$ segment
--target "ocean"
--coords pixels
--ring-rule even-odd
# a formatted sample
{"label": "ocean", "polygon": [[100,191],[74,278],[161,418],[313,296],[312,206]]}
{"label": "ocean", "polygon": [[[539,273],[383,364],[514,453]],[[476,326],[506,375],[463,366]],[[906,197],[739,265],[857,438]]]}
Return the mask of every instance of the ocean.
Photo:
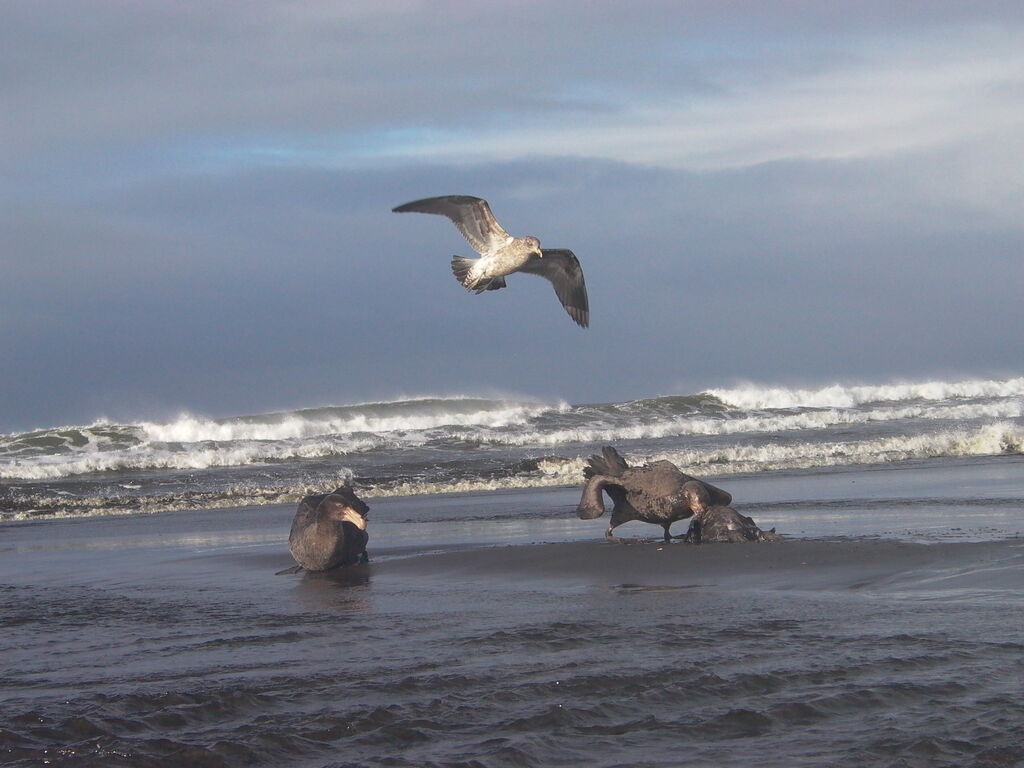
{"label": "ocean", "polygon": [[[798,389],[748,386],[617,403],[578,406],[513,398],[427,398],[215,419],[186,414],[170,421],[52,427],[0,437],[0,765],[17,767],[532,768],[536,766],[774,768],[946,767],[1007,768],[1024,764],[1024,378]],[[605,518],[581,521],[575,514],[586,457],[609,443],[634,463],[663,457],[731,492],[735,509],[783,535],[780,542],[700,545],[662,542],[660,527],[632,521],[618,529],[622,542],[604,541]],[[286,536],[300,496],[350,479],[369,504],[369,563],[318,574],[274,575],[291,564]]]}
{"label": "ocean", "polygon": [[586,457],[611,443],[635,462],[666,458],[693,474],[721,476],[1015,454],[1024,452],[1024,378],[870,386],[833,386],[808,390],[749,386],[605,404],[575,405],[511,398],[435,397],[216,418],[184,414],[170,421],[60,426],[0,436],[0,520],[169,511],[295,501],[350,479],[363,496],[370,497],[577,485]]}

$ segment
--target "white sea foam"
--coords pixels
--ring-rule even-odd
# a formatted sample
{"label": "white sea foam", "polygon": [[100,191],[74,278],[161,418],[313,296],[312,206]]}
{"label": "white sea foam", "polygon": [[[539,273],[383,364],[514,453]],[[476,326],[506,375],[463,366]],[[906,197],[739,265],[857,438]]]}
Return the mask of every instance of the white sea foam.
{"label": "white sea foam", "polygon": [[[319,409],[224,420],[184,414],[169,422],[146,422],[124,426],[97,423],[86,427],[68,427],[10,436],[0,450],[0,479],[51,480],[87,473],[152,469],[200,470],[265,462],[323,458],[373,450],[416,447],[429,440],[429,430],[441,429],[441,436],[452,434],[443,428],[498,430],[521,424],[539,415],[569,410],[568,403],[550,404],[452,398],[440,400],[385,403]],[[60,452],[48,447],[60,443]]]}
{"label": "white sea foam", "polygon": [[545,431],[523,431],[511,433],[481,433],[481,442],[522,446],[535,445],[552,446],[575,443],[612,443],[631,440],[692,436],[710,436],[786,432],[796,430],[822,430],[830,427],[905,420],[953,420],[1010,419],[1024,417],[1024,400],[1007,400],[999,402],[940,406],[932,404],[878,408],[867,411],[857,411],[834,408],[796,413],[745,416],[734,418],[695,417],[663,419],[650,423],[619,425],[610,424]]}
{"label": "white sea foam", "polygon": [[295,503],[310,494],[321,493],[328,487],[333,487],[352,480],[351,472],[343,469],[333,476],[315,485],[302,485],[279,488],[230,487],[214,494],[206,493],[163,495],[148,497],[127,497],[122,504],[110,496],[87,497],[77,497],[65,504],[54,505],[51,499],[40,499],[38,507],[22,510],[0,515],[0,519],[13,520],[33,520],[63,518],[95,517],[148,514],[199,509],[222,509],[246,506]]}
{"label": "white sea foam", "polygon": [[[723,475],[821,467],[887,463],[916,459],[981,456],[1024,452],[1024,429],[1021,425],[1003,422],[985,425],[974,429],[955,429],[912,437],[903,436],[851,442],[800,443],[783,445],[735,445],[708,451],[699,450],[628,456],[629,463],[636,465],[659,460],[670,460],[685,471],[700,475]],[[387,495],[410,495],[508,490],[520,488],[549,487],[580,484],[587,461],[584,456],[573,459],[548,459],[539,461],[537,472],[498,478],[467,479],[454,482],[402,482],[371,489],[362,494],[368,497]]]}
{"label": "white sea foam", "polygon": [[[993,401],[944,404],[929,402],[855,410],[832,408],[792,413],[756,413],[730,418],[707,416],[662,418],[646,423],[591,423],[575,427],[523,428],[520,423],[505,424],[511,409],[503,409],[493,424],[480,424],[479,411],[465,416],[473,421],[462,428],[450,423],[451,413],[438,418],[448,421],[443,427],[425,419],[434,429],[353,432],[271,440],[264,438],[215,439],[207,422],[193,430],[184,419],[171,422],[179,440],[166,439],[111,449],[108,442],[90,440],[74,451],[0,459],[0,479],[51,480],[89,473],[153,469],[198,470],[273,462],[329,458],[369,451],[420,447],[432,440],[460,439],[498,446],[557,446],[587,443],[620,443],[633,440],[694,436],[754,435],[819,430],[881,422],[944,420],[963,423],[1024,418],[1024,398],[1013,398]],[[401,422],[408,427],[414,422],[404,417]]]}
{"label": "white sea foam", "polygon": [[367,408],[354,407],[339,409],[342,413],[329,414],[332,409],[319,409],[315,411],[299,411],[257,419],[214,420],[185,413],[169,423],[142,422],[138,426],[149,441],[166,443],[228,442],[242,440],[276,441],[307,438],[325,435],[378,434],[421,431],[444,426],[480,426],[490,428],[500,428],[519,423],[549,411],[569,409],[568,404],[561,403],[554,405],[534,403],[494,402],[491,407],[480,407],[470,410],[453,407],[463,401],[456,399],[447,407],[433,403],[420,409],[403,409],[398,413],[376,412]]}
{"label": "white sea foam", "polygon": [[898,436],[851,442],[833,441],[812,443],[737,445],[709,451],[683,451],[651,456],[649,460],[668,459],[683,468],[699,468],[719,474],[743,473],[775,470],[897,462],[915,459],[980,456],[1024,452],[1024,426],[1010,422],[997,422],[970,429],[958,428],[911,436]]}
{"label": "white sea foam", "polygon": [[940,401],[958,398],[1024,397],[1024,377],[1003,380],[968,380],[952,382],[939,381],[861,386],[834,385],[816,389],[797,389],[766,387],[752,384],[731,388],[712,389],[707,392],[730,406],[746,410],[800,408],[850,408],[869,403],[915,400]]}
{"label": "white sea foam", "polygon": [[[648,454],[623,453],[633,466],[665,458],[687,472],[701,476],[888,463],[917,459],[981,456],[1024,452],[1024,426],[1010,422],[998,422],[972,428],[958,428],[911,436],[897,436],[867,440],[781,443],[742,442],[711,449],[700,449]],[[38,519],[42,517],[121,514],[294,502],[352,474],[348,469],[337,469],[330,477],[294,485],[270,485],[246,484],[209,491],[186,492],[169,496],[139,497],[127,493],[120,504],[118,494],[84,498],[58,493],[59,498],[41,499],[39,508],[12,510],[5,519]],[[538,460],[536,470],[496,478],[468,477],[456,480],[398,479],[360,490],[360,496],[369,497],[471,492],[579,485],[586,459],[580,456],[571,459],[553,458]]]}
{"label": "white sea foam", "polygon": [[275,442],[242,441],[221,445],[196,446],[186,451],[167,450],[145,445],[112,451],[63,454],[0,463],[0,479],[13,480],[51,480],[89,473],[126,471],[148,469],[200,470],[218,467],[244,466],[265,462],[341,456],[351,452],[389,446],[385,439],[370,437],[363,440],[349,438],[342,440],[328,438],[298,442]]}
{"label": "white sea foam", "polygon": [[[125,425],[97,424],[24,433],[0,439],[0,480],[47,481],[94,473],[154,470],[196,470],[324,459],[367,452],[417,449],[462,451],[451,458],[465,463],[469,475],[476,460],[470,452],[474,444],[514,448],[548,447],[572,454],[574,444],[616,444],[628,451],[630,441],[698,437],[715,438],[720,447],[683,463],[748,467],[737,471],[832,462],[871,462],[875,453],[839,447],[858,444],[857,425],[883,424],[887,434],[902,432],[886,450],[893,456],[919,457],[930,442],[941,455],[970,455],[974,451],[949,442],[949,436],[992,428],[997,421],[1012,446],[1014,421],[1024,418],[1024,377],[999,381],[932,382],[864,387],[835,386],[812,391],[749,387],[711,392],[732,407],[724,410],[720,403],[700,404],[700,398],[667,398],[616,405],[571,407],[565,404],[454,398],[332,407],[218,420],[186,414],[170,421]],[[801,431],[807,433],[797,448],[765,447],[758,436],[787,435],[784,445],[792,446]],[[744,455],[742,446],[755,442],[766,452],[761,458]],[[465,481],[503,488],[507,480]],[[863,440],[879,432],[874,427],[859,434]],[[410,480],[410,489],[427,487]],[[998,447],[980,453],[1012,450]],[[790,458],[778,452],[795,450]],[[835,442],[840,435],[850,443]]]}

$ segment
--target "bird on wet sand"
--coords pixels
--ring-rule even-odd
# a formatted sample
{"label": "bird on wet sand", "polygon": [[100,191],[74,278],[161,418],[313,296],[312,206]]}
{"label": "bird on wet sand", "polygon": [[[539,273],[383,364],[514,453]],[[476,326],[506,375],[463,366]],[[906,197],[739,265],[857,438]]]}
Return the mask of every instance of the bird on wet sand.
{"label": "bird on wet sand", "polygon": [[486,200],[476,197],[461,195],[449,195],[413,201],[393,208],[393,213],[416,212],[446,216],[451,220],[469,243],[481,256],[475,259],[452,256],[451,268],[456,278],[466,289],[477,293],[506,287],[505,277],[516,272],[538,275],[550,281],[559,300],[573,321],[585,329],[589,324],[589,305],[583,273],[578,260],[572,251],[567,249],[541,249],[539,240],[533,236],[515,237],[506,232],[495,219]]}

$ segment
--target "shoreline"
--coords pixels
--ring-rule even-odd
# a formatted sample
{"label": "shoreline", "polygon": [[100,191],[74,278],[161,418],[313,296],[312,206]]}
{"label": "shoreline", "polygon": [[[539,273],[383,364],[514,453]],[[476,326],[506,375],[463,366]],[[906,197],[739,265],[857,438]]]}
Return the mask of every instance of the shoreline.
{"label": "shoreline", "polygon": [[[1024,534],[1022,461],[997,460],[874,467],[835,472],[758,474],[732,478],[724,484],[734,497],[733,506],[765,530],[774,528],[785,538],[870,537],[916,541],[981,541]],[[369,498],[369,554],[389,548],[449,548],[466,544],[490,545],[602,540],[609,514],[592,520],[579,520],[575,513],[582,489],[577,485],[490,491]],[[159,539],[167,550],[187,542],[200,542],[204,548],[264,547],[287,554],[287,536],[296,502],[153,512],[0,521],[4,537],[0,551],[20,544],[47,549],[60,539],[64,548],[74,548],[77,541],[105,538],[111,548],[132,549],[134,542]],[[624,538],[654,538],[661,530],[646,523],[630,522],[618,529]],[[672,533],[684,532],[686,521],[678,522]]]}
{"label": "shoreline", "polygon": [[[817,497],[823,500],[845,481],[859,482],[864,486],[877,485],[878,489],[904,484],[900,473],[924,477],[950,472],[963,476],[979,472],[1004,476],[1024,467],[1024,454],[1000,454],[903,460],[886,463],[846,464],[719,474],[697,473],[711,483],[735,488],[734,497],[743,496],[749,503],[767,490],[771,499],[786,499],[802,495],[788,492],[791,487],[802,486],[824,489],[825,494]],[[304,495],[326,492],[337,484],[329,482],[296,490],[257,490],[248,498],[233,495],[220,498],[201,498],[206,491],[199,491],[195,497],[184,494],[151,497],[143,496],[124,506],[118,506],[112,498],[99,500],[86,497],[88,512],[70,505],[71,511],[45,508],[20,510],[17,506],[0,508],[0,524],[154,515],[182,512],[222,511],[226,513],[256,507],[297,504]],[[582,477],[572,480],[551,478],[540,482],[522,482],[510,479],[481,481],[474,487],[440,490],[429,485],[399,492],[369,486],[362,488],[355,482],[356,491],[361,497],[374,503],[392,504],[404,500],[420,500],[430,504],[439,499],[487,499],[511,494],[556,493],[582,489]],[[36,481],[8,481],[0,482],[0,503],[5,495],[31,485]],[[54,483],[74,485],[79,479],[67,478]],[[941,476],[934,485],[944,485]],[[232,466],[231,471],[245,469]]]}

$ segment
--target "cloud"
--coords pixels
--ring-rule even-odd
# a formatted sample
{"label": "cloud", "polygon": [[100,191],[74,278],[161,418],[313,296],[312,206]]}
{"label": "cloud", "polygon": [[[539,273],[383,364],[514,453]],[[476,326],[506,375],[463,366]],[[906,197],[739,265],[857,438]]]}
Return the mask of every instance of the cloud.
{"label": "cloud", "polygon": [[1023,56],[1018,47],[1022,18],[1002,3],[973,4],[970,15],[951,3],[929,4],[927,15],[914,5],[897,13],[882,5],[830,4],[827,14],[811,2],[756,6],[746,3],[650,3],[595,12],[585,3],[526,4],[409,2],[382,4],[154,4],[40,2],[14,5],[0,35],[7,120],[3,135],[10,152],[74,152],[76,148],[178,149],[195,162],[197,146],[232,148],[249,163],[292,157],[343,162],[378,156],[488,159],[569,154],[650,163],[719,167],[790,157],[831,157],[883,152],[947,141],[965,129],[969,117],[1009,129],[1020,127],[1021,111],[999,94],[1000,88],[1021,88]]}
{"label": "cloud", "polygon": [[[653,2],[595,7],[583,2],[126,3],[41,1],[5,5],[0,30],[0,244],[7,293],[0,305],[0,357],[15,375],[0,382],[6,424],[28,425],[190,410],[227,414],[427,392],[511,391],[580,402],[686,391],[736,378],[778,381],[1019,369],[1021,201],[1023,56],[1017,45],[1024,19],[1018,3]],[[446,259],[469,250],[446,221],[432,217],[396,217],[389,208],[414,197],[457,192],[486,196],[509,231],[538,235],[546,245],[572,247],[584,262],[594,313],[590,332],[576,330],[543,282],[525,275],[493,295],[469,296],[450,277]]]}

